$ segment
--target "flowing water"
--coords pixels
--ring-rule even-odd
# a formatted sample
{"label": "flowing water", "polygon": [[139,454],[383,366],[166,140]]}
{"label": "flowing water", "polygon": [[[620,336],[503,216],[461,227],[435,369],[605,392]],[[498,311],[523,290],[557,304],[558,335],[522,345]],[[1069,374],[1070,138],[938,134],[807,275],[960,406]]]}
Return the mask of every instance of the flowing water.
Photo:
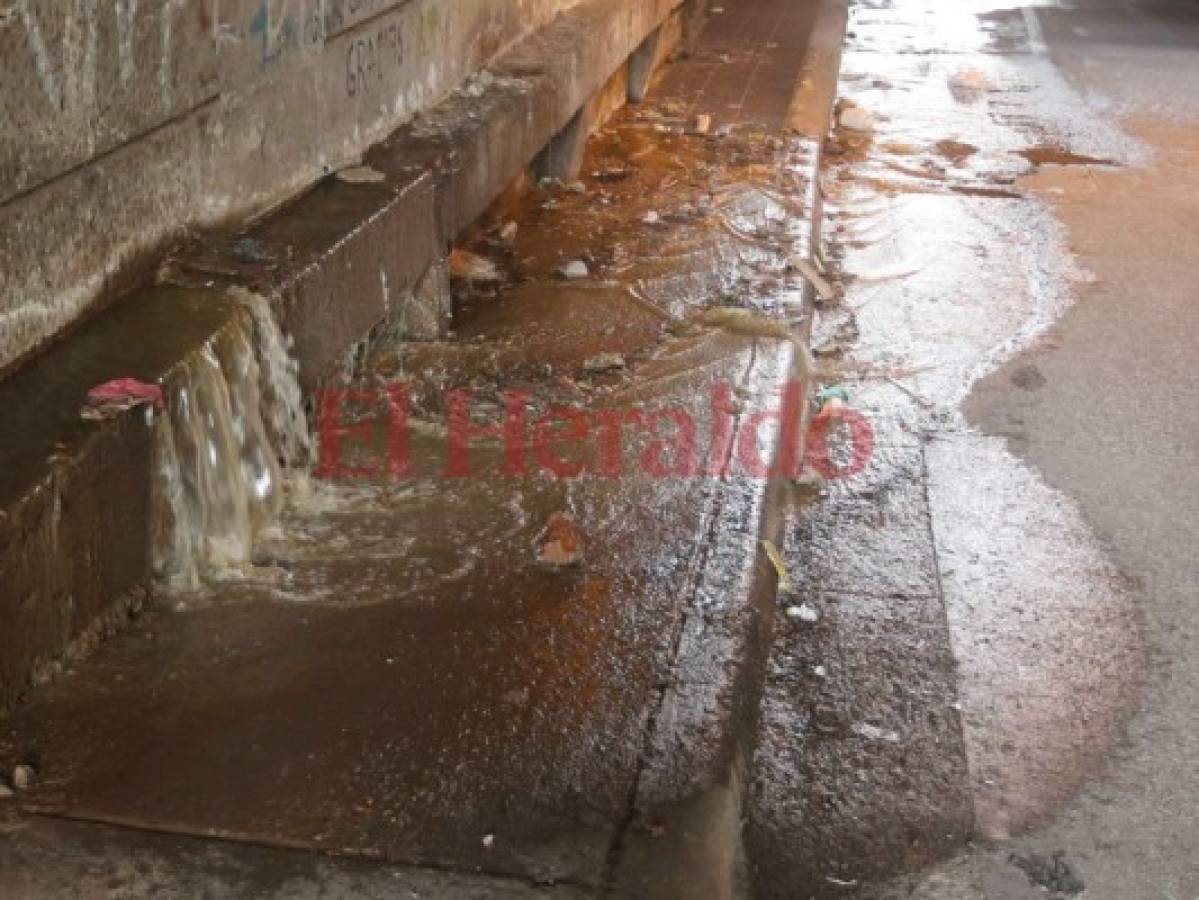
{"label": "flowing water", "polygon": [[188,356],[168,381],[167,410],[154,423],[155,472],[153,561],[156,574],[175,586],[197,588],[203,576],[219,579],[240,573],[251,563],[255,538],[279,518],[289,487],[304,487],[310,452],[308,425],[296,376],[296,367],[266,299],[242,290],[235,295],[241,304],[226,327],[202,348]]}

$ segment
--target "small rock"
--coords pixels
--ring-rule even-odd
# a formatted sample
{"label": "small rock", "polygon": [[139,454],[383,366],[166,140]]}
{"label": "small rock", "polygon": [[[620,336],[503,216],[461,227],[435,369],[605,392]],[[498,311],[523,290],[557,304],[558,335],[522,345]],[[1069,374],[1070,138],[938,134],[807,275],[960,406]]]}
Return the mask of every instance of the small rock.
{"label": "small rock", "polygon": [[486,85],[477,80],[471,82],[463,89],[463,93],[467,96],[475,99],[482,97],[486,90]]}
{"label": "small rock", "polygon": [[233,242],[229,253],[240,262],[261,262],[271,259],[270,254],[262,242],[252,237],[242,237]]}
{"label": "small rock", "polygon": [[484,848],[489,850],[494,847],[495,839],[494,834],[488,834],[483,837],[482,842]]}
{"label": "small rock", "polygon": [[822,493],[827,487],[827,480],[816,469],[806,468],[794,480],[794,484],[799,493],[805,496],[816,496]]}
{"label": "small rock", "polygon": [[503,243],[509,245],[514,243],[518,230],[518,224],[514,221],[507,221],[500,230],[499,237]]}
{"label": "small rock", "polygon": [[456,248],[451,251],[449,258],[449,268],[452,276],[470,282],[491,283],[501,281],[503,276],[498,266],[491,260],[466,250]]}
{"label": "small rock", "polygon": [[537,542],[536,559],[541,564],[554,567],[569,567],[578,565],[583,559],[583,543],[579,530],[571,518],[563,513],[554,513],[550,517]]}
{"label": "small rock", "polygon": [[611,352],[602,352],[586,359],[583,363],[583,371],[591,373],[610,371],[625,368],[626,361],[622,354]]}
{"label": "small rock", "polygon": [[789,618],[811,624],[819,621],[820,617],[819,611],[814,607],[809,604],[805,603],[804,604],[787,607],[786,614]]}
{"label": "small rock", "polygon": [[846,105],[841,110],[838,117],[838,121],[841,127],[851,131],[870,132],[875,130],[875,121],[873,116],[868,110],[856,105]]}
{"label": "small rock", "polygon": [[563,265],[559,270],[560,274],[567,280],[576,280],[588,278],[590,273],[588,268],[585,262],[581,260],[573,260]]}
{"label": "small rock", "polygon": [[376,183],[384,181],[386,177],[383,173],[369,166],[356,166],[340,170],[336,176],[340,181],[353,184]]}
{"label": "small rock", "polygon": [[578,180],[575,180],[565,185],[565,190],[571,193],[582,194],[586,192],[586,188],[583,182]]}
{"label": "small rock", "polygon": [[812,667],[812,671],[815,676],[821,678],[827,677],[827,670],[825,666],[821,665],[816,665]]}
{"label": "small rock", "polygon": [[901,740],[898,733],[894,731],[880,728],[869,723],[859,722],[852,725],[851,730],[854,734],[873,741],[881,741],[891,743],[897,743]]}
{"label": "small rock", "polygon": [[23,791],[28,789],[32,786],[36,776],[36,770],[31,766],[23,764],[15,766],[12,776],[12,787],[19,791]]}

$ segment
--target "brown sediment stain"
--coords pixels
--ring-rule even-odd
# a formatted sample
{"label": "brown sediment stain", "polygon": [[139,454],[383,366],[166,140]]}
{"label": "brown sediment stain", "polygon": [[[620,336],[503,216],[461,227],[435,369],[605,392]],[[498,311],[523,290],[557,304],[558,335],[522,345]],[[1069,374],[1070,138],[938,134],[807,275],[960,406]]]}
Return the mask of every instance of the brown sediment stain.
{"label": "brown sediment stain", "polygon": [[1020,199],[1023,195],[1014,189],[988,187],[973,185],[953,185],[949,188],[955,193],[968,196],[1001,199]]}
{"label": "brown sediment stain", "polygon": [[979,147],[972,144],[951,139],[944,139],[936,143],[935,148],[938,154],[951,160],[958,165],[979,151]]}
{"label": "brown sediment stain", "polygon": [[1076,153],[1060,146],[1048,145],[1037,145],[1013,152],[1035,165],[1098,165],[1111,166],[1116,164],[1112,159],[1100,158]]}

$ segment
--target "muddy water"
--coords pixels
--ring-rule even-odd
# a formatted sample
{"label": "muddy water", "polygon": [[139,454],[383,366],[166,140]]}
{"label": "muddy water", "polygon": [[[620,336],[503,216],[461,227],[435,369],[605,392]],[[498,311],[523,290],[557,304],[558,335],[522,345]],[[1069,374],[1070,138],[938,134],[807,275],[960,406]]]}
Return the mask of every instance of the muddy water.
{"label": "muddy water", "polygon": [[846,290],[843,303],[821,311],[815,336],[853,390],[875,394],[884,381],[906,411],[922,420],[938,570],[958,672],[962,721],[979,835],[1005,838],[1049,817],[1110,752],[1132,703],[1141,665],[1132,594],[1073,505],[1006,449],[1003,441],[978,435],[967,426],[959,409],[975,382],[1043,334],[1093,276],[1075,263],[1053,211],[1023,186],[1023,178],[1041,166],[1127,165],[1144,157],[1138,144],[1095,115],[1042,57],[1027,54],[1029,37],[1020,13],[987,3],[908,2],[858,6],[842,75],[843,97],[869,111],[874,125],[863,132],[841,127],[830,143],[824,182],[834,244]]}
{"label": "muddy water", "polygon": [[[231,413],[213,421],[237,423],[237,436],[189,442],[191,418],[173,424],[190,461],[180,469],[187,491],[207,501],[177,515],[177,556],[213,556],[200,578],[179,577],[178,603],[185,605],[258,599],[351,607],[425,595],[477,578],[498,559],[527,554],[551,512],[620,504],[626,492],[658,495],[660,486],[639,471],[620,472],[638,487],[612,493],[613,475],[559,479],[528,452],[527,470],[503,478],[504,450],[495,436],[473,435],[469,478],[446,478],[449,392],[468,391],[472,425],[493,427],[505,420],[505,391],[519,391],[533,420],[555,407],[628,416],[686,396],[684,411],[700,425],[700,465],[709,465],[704,431],[712,383],[729,377],[756,341],[778,346],[781,334],[806,329],[802,281],[787,259],[808,244],[808,218],[802,214],[815,188],[802,173],[813,147],[803,139],[751,125],[696,132],[693,115],[680,105],[663,100],[620,111],[592,140],[577,183],[546,182],[498,202],[455,252],[453,338],[438,342],[379,340],[357,365],[347,393],[318,435],[317,479],[299,483],[289,474],[286,505],[279,507],[278,474],[253,451],[259,430],[294,460],[308,449],[296,444],[297,399],[285,363],[262,366],[284,377],[263,378],[248,369],[236,384],[259,383],[260,397],[244,397],[241,407],[262,406],[262,423],[232,411],[238,390],[228,389]],[[404,477],[389,475],[396,413],[385,392],[399,385],[405,392]],[[601,461],[596,433],[578,440],[556,438],[555,454],[595,471]],[[623,467],[635,466],[654,436],[635,427],[623,431]],[[280,340],[268,323],[254,320],[261,358],[279,357]],[[709,322],[703,311],[725,306],[745,311],[743,321]],[[220,371],[250,366],[239,345],[226,349]],[[486,277],[470,278],[460,262],[470,254],[485,260]],[[205,470],[211,461],[218,470],[243,470],[241,479],[215,479]],[[572,261],[586,266],[585,278],[565,278],[562,269]],[[677,487],[662,487],[661,505],[671,506]],[[172,474],[167,483],[178,493],[181,474]]]}

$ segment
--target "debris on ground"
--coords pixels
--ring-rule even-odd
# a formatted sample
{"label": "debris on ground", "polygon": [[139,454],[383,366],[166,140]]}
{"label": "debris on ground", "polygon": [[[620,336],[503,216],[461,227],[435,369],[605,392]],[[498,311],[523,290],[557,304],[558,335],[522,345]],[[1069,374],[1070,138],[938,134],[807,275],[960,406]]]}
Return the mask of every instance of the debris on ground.
{"label": "debris on ground", "polygon": [[711,125],[711,116],[707,114],[697,114],[692,123],[692,129],[693,133],[703,135],[709,132]]}
{"label": "debris on ground", "polygon": [[649,211],[643,215],[641,221],[646,224],[651,224],[651,225],[660,223],[661,217],[657,211]]}
{"label": "debris on ground", "polygon": [[982,94],[992,89],[991,82],[985,74],[977,69],[964,69],[952,74],[948,80],[948,87],[955,100],[960,103],[971,103],[979,100]]}
{"label": "debris on ground", "polygon": [[383,173],[369,166],[361,165],[340,170],[336,176],[338,180],[352,184],[375,183],[384,181],[386,177]]}
{"label": "debris on ground", "polygon": [[163,391],[158,385],[139,381],[133,378],[119,378],[97,385],[88,391],[84,408],[81,413],[82,418],[89,420],[104,420],[112,418],[128,410],[141,405],[151,404],[155,410],[162,410],[165,406]]}
{"label": "debris on ground", "polygon": [[629,177],[632,173],[631,169],[624,167],[613,167],[600,170],[592,171],[592,177],[601,182],[610,183],[623,180]]}
{"label": "debris on ground", "polygon": [[851,131],[864,132],[873,132],[876,126],[873,115],[866,109],[850,101],[843,101],[839,106],[837,121],[840,127]]}
{"label": "debris on ground", "polygon": [[578,280],[588,278],[590,273],[586,263],[581,260],[573,260],[560,267],[559,274],[564,278],[568,280]]}
{"label": "debris on ground", "polygon": [[586,188],[583,182],[579,180],[575,180],[565,185],[565,190],[572,193],[581,194],[586,193]]}
{"label": "debris on ground", "polygon": [[836,293],[832,285],[821,273],[817,265],[813,261],[794,254],[788,260],[788,265],[793,269],[799,272],[815,289],[820,300],[827,301],[835,299]]}
{"label": "debris on ground", "polygon": [[537,540],[536,559],[541,564],[554,567],[572,567],[581,563],[583,556],[583,541],[578,528],[570,517],[564,513],[553,513]]}
{"label": "debris on ground", "polygon": [[27,790],[32,787],[36,777],[36,770],[31,766],[26,764],[16,765],[13,771],[11,782],[14,789],[18,791],[22,791]]}
{"label": "debris on ground", "polygon": [[897,743],[901,740],[899,734],[893,730],[883,729],[866,722],[853,723],[850,730],[855,734],[868,740],[885,742],[890,743]]}
{"label": "debris on ground", "polygon": [[840,416],[840,412],[845,408],[849,401],[848,391],[842,386],[830,386],[818,390],[813,399],[813,404],[817,412],[815,419],[819,421]]}
{"label": "debris on ground", "polygon": [[705,325],[722,328],[733,333],[756,337],[767,337],[795,341],[796,338],[791,328],[785,322],[771,318],[754,310],[742,307],[714,307],[706,310],[700,315],[700,321]]}
{"label": "debris on ground", "polygon": [[761,545],[767,557],[775,569],[778,580],[778,590],[783,591],[788,590],[790,586],[787,569],[784,561],[780,553],[774,543],[769,540],[762,540]]}
{"label": "debris on ground", "polygon": [[811,468],[805,468],[792,482],[802,496],[818,496],[827,488],[827,480],[821,473]]}
{"label": "debris on ground", "polygon": [[818,622],[820,618],[820,613],[816,608],[806,603],[790,606],[786,610],[786,614],[788,618],[810,624]]}
{"label": "debris on ground", "polygon": [[518,225],[516,221],[508,220],[501,228],[499,232],[499,237],[502,243],[506,245],[510,245],[514,242],[518,232]]}
{"label": "debris on ground", "polygon": [[236,261],[249,263],[264,262],[273,258],[262,242],[252,237],[243,237],[234,241],[230,248],[230,253]]}
{"label": "debris on ground", "polygon": [[626,361],[623,355],[612,352],[602,352],[584,360],[582,367],[585,372],[592,373],[605,372],[625,368]]}
{"label": "debris on ground", "polygon": [[1059,850],[1052,853],[1050,860],[1034,852],[1024,855],[1013,853],[1009,856],[1009,862],[1024,871],[1031,883],[1057,895],[1073,896],[1082,893],[1085,888],[1084,882],[1074,872],[1072,868],[1064,859],[1064,851]]}
{"label": "debris on ground", "polygon": [[503,280],[503,274],[494,261],[480,255],[456,247],[449,254],[449,267],[451,276],[468,282],[481,283],[494,283]]}

